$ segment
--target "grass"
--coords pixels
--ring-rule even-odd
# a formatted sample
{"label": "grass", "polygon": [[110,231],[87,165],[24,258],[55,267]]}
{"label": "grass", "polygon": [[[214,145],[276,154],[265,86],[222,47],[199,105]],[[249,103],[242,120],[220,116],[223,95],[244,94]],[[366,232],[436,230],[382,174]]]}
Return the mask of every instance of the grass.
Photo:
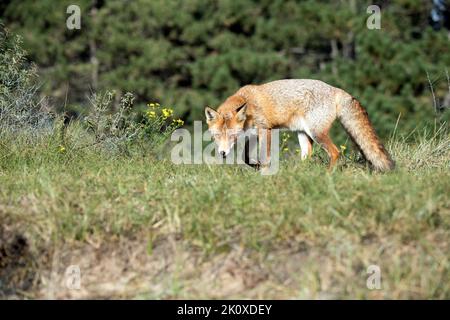
{"label": "grass", "polygon": [[[280,172],[272,176],[262,176],[252,170],[238,166],[174,165],[170,161],[138,156],[112,156],[88,150],[71,153],[59,153],[54,135],[31,139],[27,136],[1,139],[0,149],[0,297],[13,298],[277,298],[450,298],[450,197],[450,135],[442,130],[417,134],[408,139],[392,138],[388,146],[397,162],[397,170],[384,174],[374,173],[348,159],[343,159],[336,170],[328,172],[319,151],[308,161],[302,162],[294,155],[282,162]],[[72,264],[79,265],[82,273],[80,291],[66,288],[65,269]],[[381,272],[381,290],[369,290],[366,285],[369,265],[379,265]],[[70,134],[78,134],[75,125]]]}

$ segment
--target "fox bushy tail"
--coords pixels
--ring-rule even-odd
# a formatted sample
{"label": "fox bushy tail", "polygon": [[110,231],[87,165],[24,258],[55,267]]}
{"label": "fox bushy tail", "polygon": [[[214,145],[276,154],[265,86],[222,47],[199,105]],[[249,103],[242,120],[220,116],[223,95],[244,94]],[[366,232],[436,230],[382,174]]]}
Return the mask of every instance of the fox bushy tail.
{"label": "fox bushy tail", "polygon": [[395,164],[391,157],[378,137],[369,119],[366,111],[356,99],[352,98],[351,102],[341,107],[337,116],[347,132],[358,147],[364,156],[371,164],[375,170],[382,171],[394,170]]}

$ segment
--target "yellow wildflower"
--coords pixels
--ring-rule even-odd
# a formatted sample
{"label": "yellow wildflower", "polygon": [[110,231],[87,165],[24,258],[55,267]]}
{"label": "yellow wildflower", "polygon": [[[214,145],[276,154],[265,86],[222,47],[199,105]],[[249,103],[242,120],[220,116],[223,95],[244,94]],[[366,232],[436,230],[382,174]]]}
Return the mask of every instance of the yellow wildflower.
{"label": "yellow wildflower", "polygon": [[181,119],[173,119],[173,123],[177,125],[178,126],[182,126],[184,123],[185,122]]}
{"label": "yellow wildflower", "polygon": [[282,142],[285,143],[287,142],[290,137],[290,134],[289,133],[285,133],[285,131],[282,135]]}
{"label": "yellow wildflower", "polygon": [[156,112],[154,111],[148,111],[147,114],[148,118],[152,119],[156,117]]}
{"label": "yellow wildflower", "polygon": [[63,153],[67,150],[66,149],[63,145],[59,145],[58,149],[59,153]]}
{"label": "yellow wildflower", "polygon": [[148,107],[152,109],[158,108],[160,105],[159,103],[155,103],[151,102],[147,104]]}
{"label": "yellow wildflower", "polygon": [[164,108],[160,111],[162,111],[163,119],[166,119],[173,115],[173,110],[169,108]]}

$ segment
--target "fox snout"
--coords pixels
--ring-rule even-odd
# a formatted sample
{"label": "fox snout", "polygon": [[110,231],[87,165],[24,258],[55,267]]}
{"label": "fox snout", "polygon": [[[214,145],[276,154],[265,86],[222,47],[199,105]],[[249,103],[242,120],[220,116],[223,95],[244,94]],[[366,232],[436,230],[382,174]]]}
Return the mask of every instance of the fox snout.
{"label": "fox snout", "polygon": [[228,156],[232,148],[233,148],[234,142],[230,141],[227,141],[227,139],[222,139],[224,140],[216,141],[216,142],[218,146],[218,151],[219,155],[225,158]]}

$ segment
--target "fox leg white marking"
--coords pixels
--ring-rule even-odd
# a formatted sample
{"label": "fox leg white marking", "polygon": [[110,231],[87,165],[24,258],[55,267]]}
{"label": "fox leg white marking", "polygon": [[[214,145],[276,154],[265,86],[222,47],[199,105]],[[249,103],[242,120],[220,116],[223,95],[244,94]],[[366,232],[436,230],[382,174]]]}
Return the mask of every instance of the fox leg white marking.
{"label": "fox leg white marking", "polygon": [[310,140],[306,133],[302,132],[298,132],[298,138],[301,151],[301,159],[304,160],[311,155],[312,149],[312,145]]}
{"label": "fox leg white marking", "polygon": [[302,118],[301,121],[301,125],[302,129],[300,130],[303,130],[309,137],[313,137],[312,133],[308,125],[307,124],[306,120]]}

